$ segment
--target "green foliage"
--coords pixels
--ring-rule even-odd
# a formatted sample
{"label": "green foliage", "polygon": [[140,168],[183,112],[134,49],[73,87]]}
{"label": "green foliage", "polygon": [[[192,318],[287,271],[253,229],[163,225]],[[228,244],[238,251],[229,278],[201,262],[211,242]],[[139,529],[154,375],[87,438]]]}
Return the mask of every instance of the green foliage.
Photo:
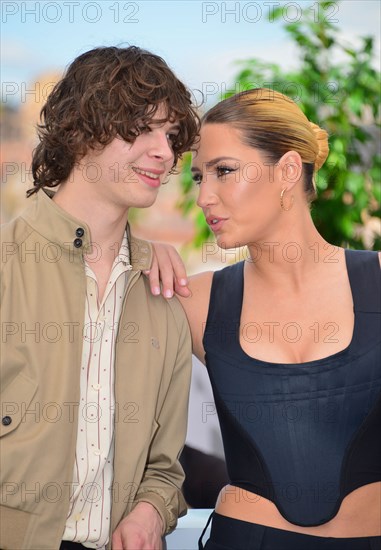
{"label": "green foliage", "polygon": [[[300,61],[298,71],[285,71],[277,64],[263,62],[255,58],[238,62],[239,70],[236,79],[238,86],[229,88],[241,91],[259,86],[275,89],[294,99],[309,119],[327,130],[329,134],[330,154],[325,164],[317,174],[317,184],[318,196],[311,209],[314,221],[320,233],[331,243],[354,248],[381,248],[381,234],[369,233],[369,226],[374,226],[381,213],[380,205],[381,193],[380,187],[381,161],[379,137],[380,125],[380,74],[373,66],[374,51],[373,38],[363,37],[346,44],[340,38],[340,30],[336,23],[335,14],[339,13],[340,3],[322,0],[306,6],[299,21],[284,24],[285,29],[296,48]],[[211,235],[195,204],[190,173],[190,160],[188,156],[184,161],[181,206],[184,212],[195,217],[197,232],[193,245],[198,246]],[[283,16],[283,8],[279,7],[270,14],[270,21],[280,20]],[[222,99],[234,93],[225,93]],[[353,45],[359,39],[360,45]]]}

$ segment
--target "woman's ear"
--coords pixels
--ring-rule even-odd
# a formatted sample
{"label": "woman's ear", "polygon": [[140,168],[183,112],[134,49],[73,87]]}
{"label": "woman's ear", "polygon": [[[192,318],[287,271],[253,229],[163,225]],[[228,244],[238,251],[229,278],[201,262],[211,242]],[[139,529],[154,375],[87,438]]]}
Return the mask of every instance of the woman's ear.
{"label": "woman's ear", "polygon": [[302,160],[299,153],[295,151],[289,151],[283,155],[277,164],[277,168],[279,180],[283,189],[290,191],[294,186],[297,183],[301,180],[302,176]]}

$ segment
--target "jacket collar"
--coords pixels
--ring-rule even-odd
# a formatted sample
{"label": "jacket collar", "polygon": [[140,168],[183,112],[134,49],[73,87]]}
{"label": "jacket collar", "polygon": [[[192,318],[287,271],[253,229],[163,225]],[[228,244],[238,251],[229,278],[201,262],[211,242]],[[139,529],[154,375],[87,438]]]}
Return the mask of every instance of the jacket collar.
{"label": "jacket collar", "polygon": [[[57,245],[62,249],[66,251],[73,257],[83,257],[83,253],[91,253],[92,249],[90,228],[86,223],[74,217],[57,205],[52,199],[55,192],[49,189],[42,189],[33,196],[32,203],[24,212],[21,216],[33,229],[44,237],[53,245]],[[126,228],[130,251],[130,259],[133,270],[139,271],[149,269],[152,261],[152,247],[150,243],[134,237],[131,234],[129,225],[128,223]]]}

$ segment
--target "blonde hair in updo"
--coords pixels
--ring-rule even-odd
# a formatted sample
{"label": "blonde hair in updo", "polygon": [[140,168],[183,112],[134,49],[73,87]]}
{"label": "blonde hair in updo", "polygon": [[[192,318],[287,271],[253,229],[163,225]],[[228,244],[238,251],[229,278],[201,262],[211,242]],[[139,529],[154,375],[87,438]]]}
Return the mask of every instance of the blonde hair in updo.
{"label": "blonde hair in updo", "polygon": [[314,165],[315,171],[318,171],[324,163],[328,156],[329,151],[328,140],[328,135],[326,131],[321,128],[316,124],[310,121],[311,126],[318,146],[318,150]]}
{"label": "blonde hair in updo", "polygon": [[303,162],[304,186],[308,201],[312,200],[316,195],[314,176],[324,163],[329,153],[327,132],[308,120],[296,103],[286,96],[276,91],[265,88],[258,88],[239,93],[219,103],[205,114],[202,120],[203,124],[215,123],[228,124],[241,132],[244,143],[256,149],[260,150],[267,161],[274,164],[288,151],[295,151],[299,153]]}

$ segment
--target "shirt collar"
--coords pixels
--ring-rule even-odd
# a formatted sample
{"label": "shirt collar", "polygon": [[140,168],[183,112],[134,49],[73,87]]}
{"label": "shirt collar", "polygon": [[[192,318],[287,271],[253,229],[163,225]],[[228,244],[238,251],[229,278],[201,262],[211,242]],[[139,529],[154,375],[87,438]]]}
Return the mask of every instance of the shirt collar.
{"label": "shirt collar", "polygon": [[124,264],[126,266],[130,266],[130,255],[129,248],[128,244],[127,231],[125,231],[119,252],[115,259],[114,264],[115,265],[120,262]]}
{"label": "shirt collar", "polygon": [[[92,253],[90,228],[86,223],[74,217],[56,204],[52,199],[56,193],[50,189],[42,189],[29,199],[30,203],[21,216],[32,228],[50,242],[57,245],[72,258],[81,257],[86,253]],[[121,261],[126,261],[131,264],[134,271],[149,270],[152,260],[152,247],[150,243],[137,238],[132,235],[128,223],[118,256]]]}

